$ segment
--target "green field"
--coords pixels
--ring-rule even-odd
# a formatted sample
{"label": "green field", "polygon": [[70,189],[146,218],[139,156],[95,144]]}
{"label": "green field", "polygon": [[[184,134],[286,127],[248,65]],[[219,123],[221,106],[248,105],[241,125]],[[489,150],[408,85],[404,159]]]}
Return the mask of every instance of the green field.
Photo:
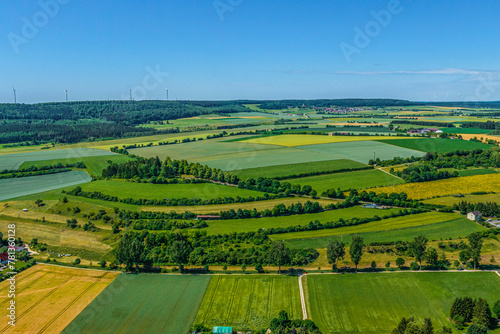
{"label": "green field", "polygon": [[[460,215],[453,213],[428,212],[424,213],[410,215],[399,217],[390,218],[359,225],[342,227],[338,228],[299,232],[272,235],[271,238],[277,240],[302,239],[354,234],[401,229],[448,221],[460,218]],[[372,217],[376,215],[382,216],[388,213],[374,209],[365,209],[368,210],[374,210]]]}
{"label": "green field", "polygon": [[[404,228],[363,233],[357,233],[355,229],[351,231],[363,237],[365,244],[376,242],[411,241],[415,236],[424,235],[430,240],[438,240],[452,238],[454,239],[463,238],[472,233],[485,230],[486,228],[464,218],[460,218],[454,220],[438,223],[434,223],[413,227],[408,227]],[[309,236],[305,239],[288,239],[284,241],[290,248],[313,248],[317,249],[326,248],[329,240],[340,239],[346,243],[350,243],[351,239],[354,234],[336,234],[338,235],[325,236],[313,238]],[[277,235],[273,238],[279,239],[281,235]]]}
{"label": "green field", "polygon": [[[368,218],[377,215],[381,216],[399,211],[399,209],[395,209],[379,210],[363,208],[358,206],[345,209],[331,210],[318,213],[285,216],[256,218],[236,220],[230,220],[208,221],[209,228],[204,229],[210,234],[223,234],[235,232],[254,232],[262,228],[271,228],[286,227],[300,225],[304,226],[313,221],[318,220],[323,223],[330,221],[336,221],[342,218],[346,220],[354,217],[361,218]],[[281,236],[287,234],[278,234]]]}
{"label": "green field", "polygon": [[210,276],[173,276],[153,274],[126,275],[122,273],[68,325],[62,333],[72,334],[81,333],[187,333],[195,317],[210,280]]}
{"label": "green field", "polygon": [[253,276],[213,276],[195,320],[195,323],[201,323],[210,328],[214,326],[232,326],[234,330],[266,329],[271,319],[277,316],[279,312],[283,310],[287,311],[290,317],[294,319],[302,319],[298,282],[297,277],[279,276]]}
{"label": "green field", "polygon": [[143,198],[150,199],[181,198],[197,198],[203,200],[208,199],[212,199],[220,197],[236,197],[263,196],[262,192],[243,189],[235,187],[209,183],[187,184],[157,184],[139,183],[111,180],[99,180],[81,186],[82,190],[88,192],[101,192],[112,196],[116,196],[120,198],[128,198],[139,199]]}
{"label": "green field", "polygon": [[[422,324],[425,317],[431,318],[435,329],[445,327],[454,328],[448,317],[450,307],[456,297],[469,296],[475,298],[486,298],[491,306],[500,297],[500,278],[494,273],[475,272],[471,273],[463,273],[404,273],[382,274],[334,275],[307,275],[306,282],[308,291],[311,317],[324,333],[365,333],[369,334],[384,333],[389,333],[395,328],[402,317],[414,316]],[[453,328],[454,333],[460,333],[465,331],[459,332]]]}
{"label": "green field", "polygon": [[[169,156],[173,159],[185,159],[189,160],[200,159],[207,157],[222,155],[222,156],[237,153],[251,155],[253,151],[267,150],[274,148],[278,148],[280,146],[264,145],[240,142],[229,142],[227,137],[213,139],[169,145],[153,146],[134,149],[129,149],[129,153],[148,158],[157,156],[162,160]],[[199,138],[198,133],[193,133],[189,138]],[[248,136],[235,136],[231,139],[244,138],[251,138]]]}
{"label": "green field", "polygon": [[128,156],[124,155],[106,155],[104,156],[85,157],[71,158],[63,158],[51,160],[31,161],[24,162],[20,168],[20,169],[24,169],[33,166],[40,167],[60,164],[73,164],[79,162],[85,162],[87,172],[92,176],[102,176],[102,170],[108,166],[108,161],[111,161],[115,163],[123,163],[132,159]]}
{"label": "green field", "polygon": [[[398,143],[399,139],[390,139],[383,142],[378,141],[374,135],[373,140],[351,142],[335,143],[311,145],[297,147],[297,148],[329,155],[339,158],[349,159],[366,164],[375,157],[382,160],[391,159],[395,156],[408,157],[414,156],[417,157],[425,155],[421,151],[404,148],[399,148],[393,145],[387,145],[394,141]],[[410,141],[418,141],[418,139],[407,139]]]}
{"label": "green field", "polygon": [[[488,149],[493,146],[482,143],[463,140],[458,140],[434,138],[425,138],[421,139],[406,139],[384,140],[379,141],[385,143],[399,147],[426,152],[435,152],[442,153],[451,152],[459,150]],[[398,155],[394,153],[393,157]]]}
{"label": "green field", "polygon": [[335,189],[340,188],[341,190],[369,188],[377,186],[399,184],[406,183],[401,179],[379,170],[364,170],[362,171],[348,172],[316,176],[286,180],[292,184],[309,185],[320,194],[327,189]]}
{"label": "green field", "polygon": [[18,169],[24,162],[29,161],[54,160],[58,159],[79,158],[95,156],[111,155],[115,155],[115,153],[99,149],[85,148],[76,148],[72,149],[46,150],[36,152],[12,154],[0,155],[0,170],[8,169],[9,170]]}
{"label": "green field", "polygon": [[281,177],[297,174],[304,173],[331,171],[352,168],[350,169],[367,167],[366,165],[353,161],[345,159],[341,159],[337,160],[323,161],[304,163],[288,164],[277,166],[273,166],[257,168],[251,168],[233,171],[234,174],[243,179],[249,178],[268,177],[268,178]]}
{"label": "green field", "polygon": [[34,194],[84,183],[91,181],[91,177],[84,171],[71,171],[60,173],[34,176],[18,178],[0,179],[0,201],[13,198]]}
{"label": "green field", "polygon": [[472,203],[487,202],[500,202],[500,193],[493,193],[495,194],[473,195],[465,195],[462,197],[448,196],[444,197],[440,197],[424,200],[423,203],[442,205],[450,206],[457,203],[464,201]]}

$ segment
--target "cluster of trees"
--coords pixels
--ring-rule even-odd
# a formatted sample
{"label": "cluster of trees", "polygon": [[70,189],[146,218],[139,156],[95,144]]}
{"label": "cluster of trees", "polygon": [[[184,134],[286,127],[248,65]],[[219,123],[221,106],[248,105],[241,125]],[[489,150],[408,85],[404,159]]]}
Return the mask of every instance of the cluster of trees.
{"label": "cluster of trees", "polygon": [[488,121],[485,122],[466,122],[461,124],[462,129],[463,128],[474,128],[492,130],[500,130],[500,122]]}
{"label": "cluster of trees", "polygon": [[[480,330],[473,333],[487,333],[487,329],[492,329],[497,325],[487,300],[482,298],[474,299],[470,297],[457,297],[454,301],[450,310],[450,317],[453,321],[458,329],[461,330],[465,327],[467,323],[471,323],[475,325],[473,328]],[[493,311],[498,319],[500,317],[500,299],[494,304]]]}
{"label": "cluster of trees", "polygon": [[[320,334],[322,333],[312,320],[300,320],[298,319],[294,320],[290,319],[286,311],[281,311],[277,317],[272,319],[270,323],[269,328],[273,334],[275,333],[278,334]],[[256,332],[256,334],[262,334],[266,333],[267,329],[265,330],[261,330]]]}
{"label": "cluster of trees", "polygon": [[[344,259],[345,253],[345,244],[340,241],[337,240],[333,241],[329,241],[327,248],[327,257],[330,263],[332,263],[332,269],[335,271],[337,267],[337,262]],[[363,252],[363,247],[364,245],[362,237],[358,235],[354,235],[351,240],[349,251],[350,257],[352,262],[355,266],[357,273],[357,267],[361,259]]]}
{"label": "cluster of trees", "polygon": [[390,173],[395,175],[405,180],[405,182],[423,182],[436,180],[450,178],[459,176],[459,173],[456,171],[451,172],[447,171],[438,170],[437,167],[424,163],[417,163],[411,165],[404,169],[400,171],[395,171],[394,168],[391,168]]}
{"label": "cluster of trees", "polygon": [[76,122],[62,121],[57,122],[51,121],[27,121],[5,122],[5,121],[0,124],[0,144],[9,143],[25,142],[25,144],[36,145],[46,143],[73,143],[85,141],[93,141],[99,139],[109,139],[129,137],[145,136],[166,133],[171,130],[165,130],[159,131],[152,128],[130,126],[105,122],[96,122],[80,121]]}
{"label": "cluster of trees", "polygon": [[396,328],[390,333],[395,334],[451,334],[452,330],[444,326],[441,330],[435,331],[432,322],[430,318],[425,318],[422,326],[420,326],[416,320],[412,317],[407,319],[403,317]]}
{"label": "cluster of trees", "polygon": [[35,144],[47,142],[66,143],[85,141],[97,139],[141,136],[173,132],[179,129],[165,129],[160,131],[152,128],[136,127],[136,125],[148,123],[152,121],[175,119],[213,113],[224,113],[247,111],[240,101],[110,101],[88,101],[84,102],[28,104],[0,104],[0,113],[5,119],[0,125],[0,143],[29,142]]}
{"label": "cluster of trees", "polygon": [[358,194],[357,190],[351,190],[350,196],[356,196],[359,200],[363,201],[367,201],[383,205],[395,206],[406,207],[412,207],[417,208],[421,206],[420,202],[413,200],[409,200],[407,194],[403,192],[399,193],[393,193],[389,194],[385,193],[376,193],[372,191],[368,192],[364,191]]}
{"label": "cluster of trees", "polygon": [[470,203],[466,201],[462,201],[457,203],[452,206],[453,209],[460,211],[461,214],[465,214],[472,211],[480,211],[483,215],[487,217],[500,216],[500,205],[496,202],[486,202]]}
{"label": "cluster of trees", "polygon": [[279,204],[275,205],[273,209],[266,209],[262,211],[258,211],[254,208],[253,210],[241,209],[236,210],[232,209],[225,211],[220,211],[220,219],[240,219],[249,218],[268,217],[289,215],[309,213],[314,213],[319,212],[325,209],[317,202],[308,201],[303,204],[301,203],[297,203],[289,205],[288,207],[283,204]]}
{"label": "cluster of trees", "polygon": [[370,160],[370,165],[375,163],[380,166],[390,166],[415,162],[419,162],[423,164],[441,169],[442,168],[449,168],[464,169],[468,167],[500,167],[500,147],[493,147],[487,150],[478,149],[472,150],[459,150],[452,152],[443,153],[429,152],[420,158],[413,157],[407,158],[396,157],[392,159],[381,161],[378,158],[376,161]]}
{"label": "cluster of trees", "polygon": [[241,203],[282,198],[286,196],[283,194],[270,194],[266,193],[261,196],[255,197],[251,196],[244,198],[237,196],[236,198],[230,197],[220,197],[211,199],[203,200],[196,198],[188,199],[190,198],[155,199],[146,199],[120,198],[116,196],[113,196],[99,192],[84,192],[80,186],[78,186],[69,191],[61,191],[70,195],[102,200],[106,201],[145,206],[145,205],[152,206],[192,206],[209,205],[222,204]]}
{"label": "cluster of trees", "polygon": [[278,266],[280,274],[282,265],[305,265],[315,260],[319,255],[315,249],[288,249],[281,241],[272,243],[265,233],[233,233],[229,235],[207,235],[206,231],[190,230],[185,232],[178,232],[150,233],[144,230],[139,233],[129,232],[123,235],[116,250],[116,259],[118,264],[125,264],[128,271],[143,265],[146,270],[149,266],[162,264],[179,266],[179,270],[183,273],[183,266],[187,264],[192,265],[254,265],[258,267],[268,264]]}

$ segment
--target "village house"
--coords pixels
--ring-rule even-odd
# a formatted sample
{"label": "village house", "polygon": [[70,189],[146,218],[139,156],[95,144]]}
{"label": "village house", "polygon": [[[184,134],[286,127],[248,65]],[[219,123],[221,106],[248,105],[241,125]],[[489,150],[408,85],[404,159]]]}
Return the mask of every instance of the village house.
{"label": "village house", "polygon": [[467,218],[470,220],[475,221],[480,221],[482,220],[482,216],[481,212],[477,211],[472,211],[467,214]]}

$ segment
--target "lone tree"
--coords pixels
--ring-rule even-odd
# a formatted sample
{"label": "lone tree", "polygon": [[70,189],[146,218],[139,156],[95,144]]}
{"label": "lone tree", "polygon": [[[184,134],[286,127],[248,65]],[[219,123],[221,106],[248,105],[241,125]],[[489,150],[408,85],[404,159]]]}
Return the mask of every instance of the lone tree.
{"label": "lone tree", "polygon": [[176,233],[173,240],[171,244],[168,248],[168,252],[170,256],[172,262],[177,263],[179,267],[180,272],[183,273],[184,269],[183,264],[187,262],[191,253],[193,248],[191,243],[187,239],[185,236],[179,233]]}
{"label": "lone tree", "polygon": [[472,233],[467,237],[469,242],[470,252],[470,256],[473,260],[474,268],[475,270],[479,265],[479,261],[481,257],[481,250],[483,242],[481,235],[478,233]]}
{"label": "lone tree", "polygon": [[42,199],[37,199],[35,202],[35,204],[38,206],[36,207],[40,207],[42,205],[43,201]]}
{"label": "lone tree", "polygon": [[351,261],[355,264],[356,272],[357,274],[357,267],[360,261],[362,256],[363,246],[363,239],[360,235],[356,235],[352,237],[351,243],[349,251],[351,259]]}
{"label": "lone tree", "polygon": [[333,263],[333,267],[336,268],[338,259],[339,260],[344,259],[345,253],[345,244],[340,241],[337,240],[333,241],[329,241],[327,247],[327,257],[329,261],[329,262]]}
{"label": "lone tree", "polygon": [[420,269],[421,271],[422,265],[422,261],[424,258],[426,251],[428,239],[424,236],[420,235],[420,236],[415,237],[414,241],[410,242],[409,247],[410,252],[411,252],[415,259],[415,260],[419,262]]}
{"label": "lone tree", "polygon": [[278,266],[279,270],[279,274],[281,274],[281,266],[289,262],[290,252],[289,250],[285,245],[283,241],[274,241],[269,250],[268,256],[269,262],[274,264]]}

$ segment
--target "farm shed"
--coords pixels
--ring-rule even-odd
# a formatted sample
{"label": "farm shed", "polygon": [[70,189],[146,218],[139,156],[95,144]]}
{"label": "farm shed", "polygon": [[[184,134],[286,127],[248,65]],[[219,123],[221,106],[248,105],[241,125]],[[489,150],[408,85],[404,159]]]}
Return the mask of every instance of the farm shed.
{"label": "farm shed", "polygon": [[227,327],[216,326],[214,327],[213,328],[213,332],[211,333],[218,334],[232,334],[232,327]]}
{"label": "farm shed", "polygon": [[480,221],[482,219],[482,215],[481,212],[478,211],[468,212],[467,217],[468,219],[474,221]]}

